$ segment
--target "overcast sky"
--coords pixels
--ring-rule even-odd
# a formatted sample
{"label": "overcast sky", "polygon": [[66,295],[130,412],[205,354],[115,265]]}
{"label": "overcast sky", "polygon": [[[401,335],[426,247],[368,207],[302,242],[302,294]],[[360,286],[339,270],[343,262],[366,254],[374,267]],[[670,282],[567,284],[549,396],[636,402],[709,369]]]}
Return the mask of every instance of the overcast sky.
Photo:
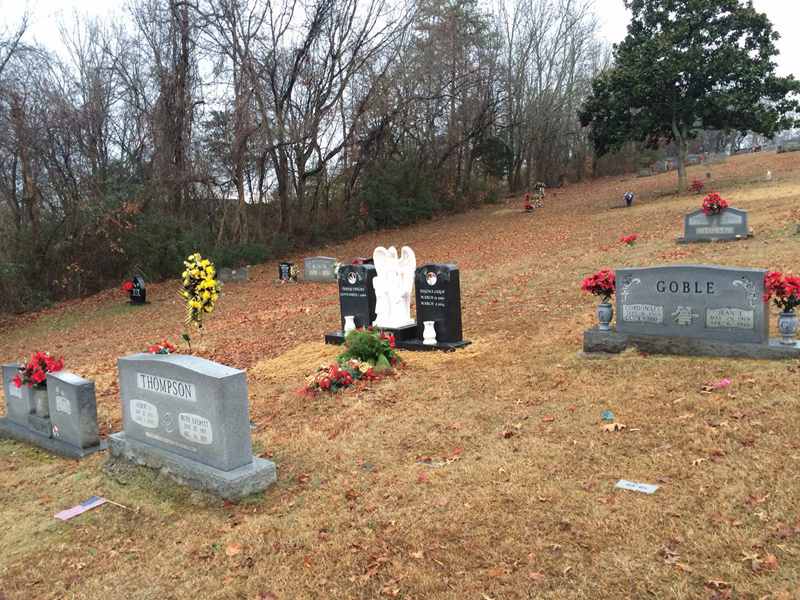
{"label": "overcast sky", "polygon": [[[27,0],[27,6],[33,17],[31,32],[32,36],[46,45],[53,46],[60,36],[54,21],[59,14],[68,17],[76,10],[82,13],[99,16],[109,16],[120,13],[127,0]],[[800,22],[800,0],[753,0],[757,9],[766,12],[775,27],[782,37],[779,43],[780,54],[778,60],[780,74],[793,74],[800,78],[800,32],[797,27]],[[622,0],[594,0],[595,10],[601,22],[603,36],[611,43],[619,42],[624,37],[629,17]],[[0,0],[0,30],[13,24],[25,10],[26,0]]]}

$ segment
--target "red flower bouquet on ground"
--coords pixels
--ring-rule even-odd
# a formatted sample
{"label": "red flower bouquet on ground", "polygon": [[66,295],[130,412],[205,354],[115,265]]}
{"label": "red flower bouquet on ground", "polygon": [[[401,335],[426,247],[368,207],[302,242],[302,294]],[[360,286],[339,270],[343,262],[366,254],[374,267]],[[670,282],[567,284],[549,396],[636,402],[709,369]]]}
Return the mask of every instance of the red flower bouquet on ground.
{"label": "red flower bouquet on ground", "polygon": [[126,281],[122,283],[121,288],[122,292],[129,293],[133,290],[134,286],[133,281],[130,280],[126,280]]}
{"label": "red flower bouquet on ground", "polygon": [[700,194],[703,190],[705,185],[703,181],[699,179],[694,179],[689,187],[689,191],[695,193]]}
{"label": "red flower bouquet on ground", "polygon": [[534,206],[532,205],[530,197],[530,193],[526,193],[524,200],[524,209],[526,212],[530,212],[534,210]]}
{"label": "red flower bouquet on ground", "polygon": [[584,279],[581,286],[582,290],[602,298],[604,303],[608,302],[615,291],[615,273],[608,269],[603,269],[591,276]]}
{"label": "red flower bouquet on ground", "polygon": [[706,196],[703,201],[702,208],[703,212],[707,215],[714,215],[719,214],[729,206],[726,200],[723,199],[718,193],[714,192]]}
{"label": "red flower bouquet on ground", "polygon": [[638,234],[632,234],[627,236],[623,236],[620,238],[620,242],[627,245],[631,246],[635,243],[638,238]]}
{"label": "red flower bouquet on ground", "polygon": [[19,389],[23,386],[43,388],[46,386],[46,376],[48,372],[56,372],[63,369],[64,363],[63,359],[54,359],[49,353],[43,352],[36,352],[31,357],[27,364],[20,369],[20,373],[15,376],[13,380],[14,385]]}
{"label": "red flower bouquet on ground", "polygon": [[168,354],[172,353],[176,351],[176,347],[165,339],[160,343],[155,344],[148,346],[147,351],[152,354]]}
{"label": "red flower bouquet on ground", "polygon": [[776,306],[784,312],[790,312],[795,310],[800,304],[800,277],[789,275],[785,275],[779,272],[768,272],[765,278],[765,287],[764,300],[768,303],[771,299]]}

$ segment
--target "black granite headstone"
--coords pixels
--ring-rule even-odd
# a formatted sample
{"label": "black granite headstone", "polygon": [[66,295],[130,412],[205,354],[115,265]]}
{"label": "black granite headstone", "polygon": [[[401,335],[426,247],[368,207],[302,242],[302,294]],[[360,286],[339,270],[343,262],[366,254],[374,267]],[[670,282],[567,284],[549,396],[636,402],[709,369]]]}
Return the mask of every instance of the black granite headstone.
{"label": "black granite headstone", "polygon": [[375,306],[377,302],[373,285],[373,279],[378,273],[373,265],[363,264],[365,265],[342,265],[339,270],[338,277],[340,306],[341,310],[341,327],[344,331],[344,316],[353,315],[356,327],[369,327],[376,318]]}
{"label": "black granite headstone", "polygon": [[460,272],[455,264],[428,264],[417,268],[415,276],[416,300],[416,313],[419,340],[423,338],[424,321],[435,321],[436,338],[438,343],[462,342],[462,323],[460,289]]}
{"label": "black granite headstone", "polygon": [[132,278],[133,286],[130,291],[129,296],[131,304],[146,304],[146,289],[145,282],[142,276],[137,275]]}
{"label": "black granite headstone", "polygon": [[633,192],[626,192],[624,195],[624,199],[627,207],[629,207],[633,204],[635,196]]}
{"label": "black granite headstone", "polygon": [[286,282],[291,280],[293,263],[289,262],[281,262],[278,267],[279,281]]}

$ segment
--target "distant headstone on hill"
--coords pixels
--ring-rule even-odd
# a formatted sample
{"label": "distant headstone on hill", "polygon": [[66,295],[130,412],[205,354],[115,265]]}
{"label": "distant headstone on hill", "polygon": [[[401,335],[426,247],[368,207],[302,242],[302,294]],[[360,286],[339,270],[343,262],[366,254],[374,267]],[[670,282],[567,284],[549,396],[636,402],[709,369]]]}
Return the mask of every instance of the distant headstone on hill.
{"label": "distant headstone on hill", "polygon": [[718,214],[706,215],[701,208],[684,216],[684,236],[678,240],[683,243],[716,241],[723,240],[741,240],[749,237],[748,216],[747,211],[728,207]]}

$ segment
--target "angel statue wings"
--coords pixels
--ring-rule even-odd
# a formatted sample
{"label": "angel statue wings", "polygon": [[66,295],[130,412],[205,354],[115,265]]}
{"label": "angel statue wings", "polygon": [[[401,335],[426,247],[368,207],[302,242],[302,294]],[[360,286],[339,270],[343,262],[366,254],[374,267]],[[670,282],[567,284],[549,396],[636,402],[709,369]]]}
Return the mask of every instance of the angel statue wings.
{"label": "angel statue wings", "polygon": [[376,295],[376,318],[373,325],[377,327],[395,329],[415,324],[410,315],[410,306],[416,266],[416,258],[412,249],[403,245],[399,258],[396,248],[392,246],[388,249],[381,247],[374,249],[373,258],[377,276],[372,280]]}

